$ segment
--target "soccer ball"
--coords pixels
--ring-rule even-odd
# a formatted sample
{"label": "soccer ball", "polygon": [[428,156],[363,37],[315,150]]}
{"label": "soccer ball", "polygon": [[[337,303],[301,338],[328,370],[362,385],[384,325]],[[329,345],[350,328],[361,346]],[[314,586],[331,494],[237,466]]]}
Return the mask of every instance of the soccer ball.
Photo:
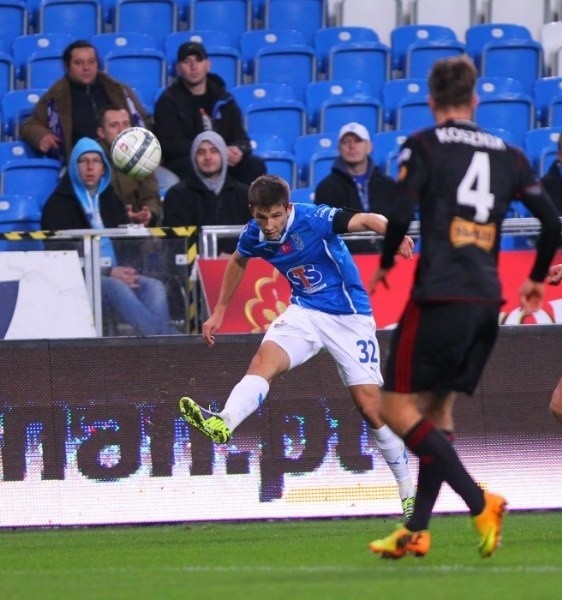
{"label": "soccer ball", "polygon": [[141,179],[154,172],[160,163],[162,153],[159,141],[155,135],[147,129],[140,127],[130,127],[119,133],[112,143],[110,152],[112,161],[115,167],[123,173],[135,179]]}

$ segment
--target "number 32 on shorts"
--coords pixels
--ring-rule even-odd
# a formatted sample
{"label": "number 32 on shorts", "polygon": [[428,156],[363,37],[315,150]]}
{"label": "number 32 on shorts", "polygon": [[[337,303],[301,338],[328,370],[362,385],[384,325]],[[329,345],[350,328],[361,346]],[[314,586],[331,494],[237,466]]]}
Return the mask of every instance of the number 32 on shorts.
{"label": "number 32 on shorts", "polygon": [[359,349],[359,363],[378,363],[379,359],[377,355],[377,346],[373,340],[357,340],[356,344]]}

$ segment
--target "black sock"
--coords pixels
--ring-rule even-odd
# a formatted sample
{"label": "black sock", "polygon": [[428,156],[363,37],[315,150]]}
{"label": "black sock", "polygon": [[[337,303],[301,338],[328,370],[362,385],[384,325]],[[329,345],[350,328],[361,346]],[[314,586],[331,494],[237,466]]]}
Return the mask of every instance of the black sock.
{"label": "black sock", "polygon": [[[436,469],[430,467],[434,462],[430,456],[420,458],[419,466],[416,498],[414,511],[412,517],[407,521],[406,526],[412,531],[420,531],[428,528],[433,508],[438,497],[443,481],[443,477]],[[441,430],[451,444],[452,445],[454,441],[454,433],[446,430]]]}
{"label": "black sock", "polygon": [[[482,490],[471,477],[462,464],[456,452],[444,433],[438,430],[429,419],[422,418],[405,437],[404,441],[410,450],[423,461],[429,471],[435,471],[436,475],[448,483],[455,492],[460,495],[467,505],[472,515],[478,515],[484,508],[484,499]],[[432,475],[429,482],[434,494],[434,489],[437,479]],[[416,505],[421,491],[418,486],[418,495],[416,499]],[[431,500],[431,494],[427,493],[427,502]],[[426,497],[422,487],[422,498]]]}

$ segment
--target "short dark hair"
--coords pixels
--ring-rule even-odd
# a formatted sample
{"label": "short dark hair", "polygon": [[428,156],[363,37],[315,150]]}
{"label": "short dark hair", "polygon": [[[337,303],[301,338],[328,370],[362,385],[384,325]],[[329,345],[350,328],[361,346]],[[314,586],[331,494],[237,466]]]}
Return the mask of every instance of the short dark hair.
{"label": "short dark hair", "polygon": [[285,180],[278,176],[270,174],[259,176],[259,177],[252,182],[249,189],[249,204],[250,208],[261,207],[268,208],[277,204],[281,204],[285,207],[289,205],[290,195],[290,188],[288,184]]}
{"label": "short dark hair", "polygon": [[127,112],[132,124],[132,117],[130,112],[127,107],[123,106],[118,106],[113,104],[109,105],[103,107],[97,111],[97,122],[98,126],[103,127],[104,121],[105,116],[108,111],[117,111],[124,110]]}
{"label": "short dark hair", "polygon": [[95,46],[90,42],[86,40],[76,40],[67,46],[64,51],[62,57],[64,66],[68,71],[72,57],[72,53],[75,49],[84,48],[93,48],[95,52],[98,63],[99,65],[99,58]]}
{"label": "short dark hair", "polygon": [[460,56],[450,57],[437,60],[433,65],[429,77],[429,89],[430,95],[435,104],[436,108],[441,109],[449,107],[461,106],[470,104],[474,95],[474,91],[477,75],[476,69],[471,59],[465,55]]}

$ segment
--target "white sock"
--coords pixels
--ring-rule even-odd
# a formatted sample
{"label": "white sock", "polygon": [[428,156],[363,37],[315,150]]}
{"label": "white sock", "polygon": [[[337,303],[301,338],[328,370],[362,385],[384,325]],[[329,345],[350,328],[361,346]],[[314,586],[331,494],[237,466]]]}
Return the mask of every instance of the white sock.
{"label": "white sock", "polygon": [[242,379],[232,390],[224,408],[219,414],[231,431],[232,431],[261,405],[265,399],[269,390],[269,384],[263,377],[256,375],[245,375]]}
{"label": "white sock", "polygon": [[400,498],[403,499],[415,495],[415,489],[408,465],[408,457],[403,440],[396,435],[387,425],[377,429],[373,429],[377,447],[394,475],[398,486]]}

